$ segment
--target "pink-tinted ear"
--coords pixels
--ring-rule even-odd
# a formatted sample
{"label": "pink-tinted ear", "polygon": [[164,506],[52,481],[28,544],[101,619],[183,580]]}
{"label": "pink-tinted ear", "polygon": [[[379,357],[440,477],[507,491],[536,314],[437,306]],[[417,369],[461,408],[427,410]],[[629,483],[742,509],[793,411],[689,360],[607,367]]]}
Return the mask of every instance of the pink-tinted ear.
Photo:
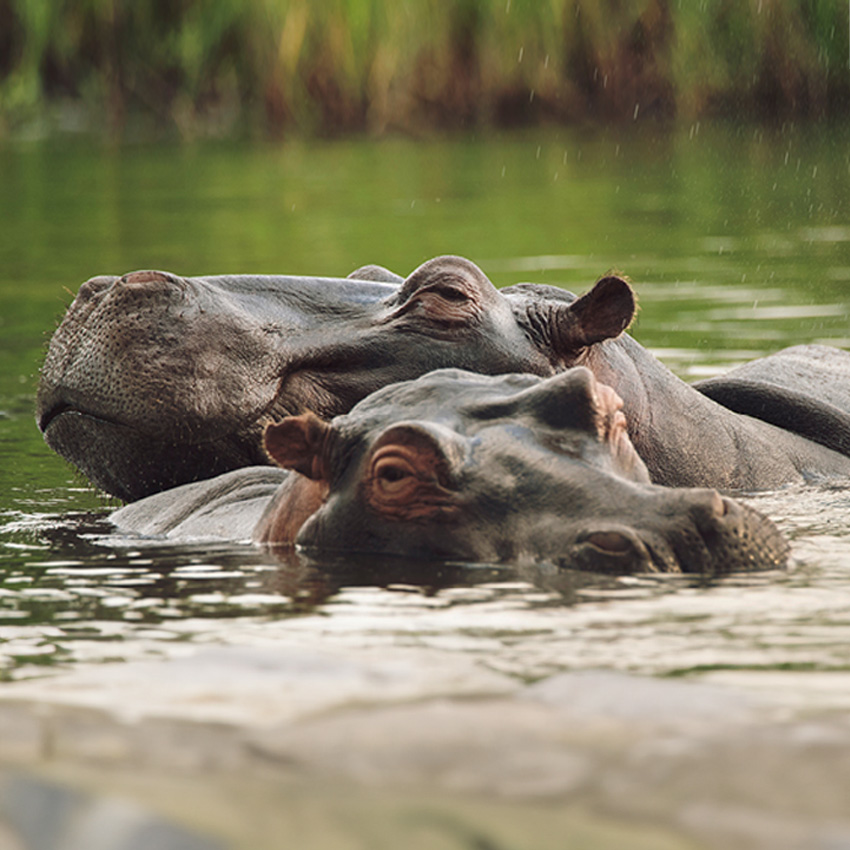
{"label": "pink-tinted ear", "polygon": [[313,480],[324,480],[328,478],[324,458],[324,453],[328,438],[332,431],[331,425],[310,412],[301,415],[288,417],[279,422],[268,425],[264,433],[264,449],[273,462],[284,469],[291,469]]}
{"label": "pink-tinted ear", "polygon": [[629,327],[634,317],[637,307],[635,294],[628,282],[618,275],[608,275],[598,280],[590,290],[575,301],[560,308],[554,318],[555,324],[553,338],[560,354],[564,354],[618,336]]}

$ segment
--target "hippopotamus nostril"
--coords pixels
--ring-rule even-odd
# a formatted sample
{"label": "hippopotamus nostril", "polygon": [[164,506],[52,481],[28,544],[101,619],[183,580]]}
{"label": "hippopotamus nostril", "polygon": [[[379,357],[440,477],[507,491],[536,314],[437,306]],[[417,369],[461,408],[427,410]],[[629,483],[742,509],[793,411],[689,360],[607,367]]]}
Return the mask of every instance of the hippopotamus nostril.
{"label": "hippopotamus nostril", "polygon": [[109,299],[115,299],[117,303],[125,303],[140,304],[149,303],[159,305],[170,303],[179,303],[188,294],[190,286],[186,280],[166,272],[151,270],[146,270],[128,273],[121,277],[116,279],[109,291]]}
{"label": "hippopotamus nostril", "polygon": [[698,528],[702,531],[715,530],[728,524],[729,520],[733,519],[734,509],[734,503],[720,495],[715,489],[698,489],[691,491],[687,497],[690,504],[690,513]]}
{"label": "hippopotamus nostril", "polygon": [[180,280],[174,276],[164,272],[147,270],[149,271],[139,271],[126,274],[118,280],[118,283],[125,287],[136,288],[147,290],[158,290],[169,289],[180,285]]}
{"label": "hippopotamus nostril", "polygon": [[729,505],[728,501],[715,491],[712,498],[712,509],[715,515],[719,518],[725,517],[729,510]]}
{"label": "hippopotamus nostril", "polygon": [[632,541],[624,534],[618,531],[609,530],[592,532],[583,541],[606,553],[616,555],[623,555],[632,551],[633,547]]}
{"label": "hippopotamus nostril", "polygon": [[75,300],[79,304],[89,301],[94,295],[107,289],[117,280],[114,276],[98,276],[90,279],[81,285]]}

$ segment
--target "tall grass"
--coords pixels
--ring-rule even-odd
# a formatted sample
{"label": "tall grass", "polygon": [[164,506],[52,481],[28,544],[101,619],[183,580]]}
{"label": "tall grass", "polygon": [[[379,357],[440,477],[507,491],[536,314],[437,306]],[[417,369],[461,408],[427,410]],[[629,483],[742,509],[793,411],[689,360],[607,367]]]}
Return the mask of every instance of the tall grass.
{"label": "tall grass", "polygon": [[49,113],[84,114],[120,135],[143,123],[176,129],[184,136],[249,128],[265,133],[422,132],[433,128],[595,120],[641,120],[649,116],[695,118],[709,113],[824,116],[845,112],[850,102],[850,49],[848,45],[848,3],[843,0],[453,0],[145,0],[0,0],[0,132]]}

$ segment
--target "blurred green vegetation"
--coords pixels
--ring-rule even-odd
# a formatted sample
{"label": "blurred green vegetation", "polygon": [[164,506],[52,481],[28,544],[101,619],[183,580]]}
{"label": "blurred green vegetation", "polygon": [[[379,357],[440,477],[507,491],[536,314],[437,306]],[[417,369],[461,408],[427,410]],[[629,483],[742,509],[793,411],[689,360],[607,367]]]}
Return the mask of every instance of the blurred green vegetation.
{"label": "blurred green vegetation", "polygon": [[100,128],[119,137],[155,128],[188,137],[242,133],[303,135],[398,131],[416,133],[445,128],[681,117],[691,120],[718,114],[773,118],[830,116],[846,112],[850,101],[850,56],[847,0],[453,0],[322,0],[0,0],[0,135],[36,128]]}

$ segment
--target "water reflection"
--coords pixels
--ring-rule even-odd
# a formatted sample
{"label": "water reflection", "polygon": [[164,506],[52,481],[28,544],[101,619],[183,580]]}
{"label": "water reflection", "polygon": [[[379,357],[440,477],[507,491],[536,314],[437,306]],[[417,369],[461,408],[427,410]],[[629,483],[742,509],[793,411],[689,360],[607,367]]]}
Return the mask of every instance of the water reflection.
{"label": "water reflection", "polygon": [[[674,635],[682,618],[677,606],[714,588],[757,589],[800,580],[784,574],[741,575],[713,581],[683,576],[609,576],[533,564],[515,568],[356,556],[317,557],[289,549],[271,551],[244,544],[180,544],[120,535],[102,513],[8,516],[0,529],[0,679],[42,675],[47,668],[74,663],[170,655],[189,642],[255,640],[341,640],[359,645],[398,641],[481,652],[512,646],[508,659],[531,640],[537,664],[556,670],[603,635],[605,644],[619,643],[631,628],[615,622],[632,620],[638,605],[642,618],[660,619]],[[615,638],[596,623],[586,633],[579,623],[602,612],[613,618],[608,628],[624,630]],[[687,632],[693,628],[693,616],[684,614]]]}
{"label": "water reflection", "polygon": [[311,554],[288,547],[261,549],[248,544],[214,543],[178,543],[124,536],[112,528],[105,515],[82,513],[51,516],[20,516],[0,527],[3,556],[0,562],[0,623],[39,624],[98,619],[158,623],[175,618],[292,615],[314,612],[345,589],[369,587],[433,598],[445,590],[477,589],[467,596],[455,594],[454,599],[495,598],[521,588],[538,591],[527,598],[532,608],[543,604],[566,606],[582,601],[614,597],[629,598],[701,582],[697,577],[612,576],[555,567],[544,563],[515,567],[443,562],[350,554]]}

